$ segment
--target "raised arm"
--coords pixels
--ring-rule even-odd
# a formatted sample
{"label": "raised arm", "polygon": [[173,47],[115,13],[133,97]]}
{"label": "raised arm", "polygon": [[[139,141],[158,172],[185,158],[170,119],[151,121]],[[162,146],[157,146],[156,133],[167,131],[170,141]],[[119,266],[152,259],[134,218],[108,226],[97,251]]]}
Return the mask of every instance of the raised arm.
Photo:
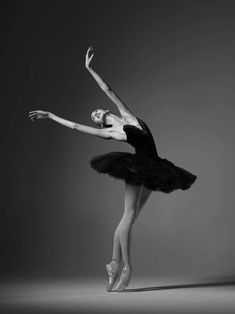
{"label": "raised arm", "polygon": [[129,116],[133,117],[134,116],[133,114],[124,102],[120,99],[118,95],[114,93],[114,92],[102,78],[91,68],[90,64],[92,59],[94,55],[94,51],[90,57],[89,54],[94,49],[91,47],[89,47],[87,51],[86,56],[85,65],[87,69],[94,78],[100,87],[106,94],[116,105],[119,111],[122,116]]}
{"label": "raised arm", "polygon": [[53,120],[58,123],[71,129],[83,132],[106,139],[112,139],[111,134],[109,129],[99,129],[84,125],[67,120],[57,116],[58,115],[53,114],[53,113],[40,110],[36,110],[34,111],[30,111],[29,114],[30,119],[33,121],[37,119],[48,118]]}

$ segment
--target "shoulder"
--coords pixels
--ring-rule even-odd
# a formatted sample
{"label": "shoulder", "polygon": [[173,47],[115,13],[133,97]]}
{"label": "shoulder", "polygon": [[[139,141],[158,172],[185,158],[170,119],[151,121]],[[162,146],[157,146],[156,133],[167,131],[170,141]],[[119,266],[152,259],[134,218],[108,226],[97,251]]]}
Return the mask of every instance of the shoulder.
{"label": "shoulder", "polygon": [[133,115],[125,115],[124,117],[123,115],[124,124],[128,124],[132,125],[131,124],[135,125],[138,124],[138,120],[137,117],[136,117]]}

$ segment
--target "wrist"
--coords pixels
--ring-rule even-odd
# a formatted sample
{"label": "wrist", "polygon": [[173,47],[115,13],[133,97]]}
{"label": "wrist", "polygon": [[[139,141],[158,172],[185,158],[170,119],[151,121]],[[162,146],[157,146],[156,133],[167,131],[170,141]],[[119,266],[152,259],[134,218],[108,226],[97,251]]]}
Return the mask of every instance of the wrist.
{"label": "wrist", "polygon": [[87,70],[90,71],[91,71],[91,67],[90,66],[86,66]]}
{"label": "wrist", "polygon": [[50,119],[52,119],[54,115],[52,114],[54,113],[48,112],[48,116],[46,116]]}

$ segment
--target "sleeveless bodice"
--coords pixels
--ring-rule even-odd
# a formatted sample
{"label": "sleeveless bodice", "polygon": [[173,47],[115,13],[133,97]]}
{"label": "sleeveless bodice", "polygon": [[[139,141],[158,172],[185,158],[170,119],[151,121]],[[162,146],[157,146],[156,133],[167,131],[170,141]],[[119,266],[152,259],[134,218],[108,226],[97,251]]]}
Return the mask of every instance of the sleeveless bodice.
{"label": "sleeveless bodice", "polygon": [[127,137],[127,141],[130,145],[134,147],[136,155],[141,156],[145,156],[155,160],[159,158],[157,151],[153,137],[148,127],[145,123],[144,121],[137,117],[137,119],[143,130],[133,125],[124,125],[122,130],[126,133]]}

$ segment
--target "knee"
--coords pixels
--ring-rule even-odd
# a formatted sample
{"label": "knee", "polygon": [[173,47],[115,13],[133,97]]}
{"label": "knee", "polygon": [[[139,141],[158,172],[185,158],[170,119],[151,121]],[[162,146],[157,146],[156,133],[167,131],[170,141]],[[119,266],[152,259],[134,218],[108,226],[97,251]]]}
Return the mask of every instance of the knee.
{"label": "knee", "polygon": [[137,217],[136,212],[137,211],[131,210],[127,212],[126,212],[124,216],[124,220],[125,222],[130,224],[134,223]]}

